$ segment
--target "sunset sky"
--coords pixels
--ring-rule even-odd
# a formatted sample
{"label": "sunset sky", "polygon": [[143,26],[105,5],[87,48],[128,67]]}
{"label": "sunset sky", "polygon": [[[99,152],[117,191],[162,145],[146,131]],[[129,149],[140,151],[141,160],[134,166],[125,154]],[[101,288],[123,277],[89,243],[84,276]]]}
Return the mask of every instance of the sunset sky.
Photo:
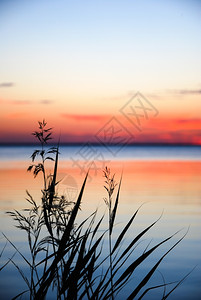
{"label": "sunset sky", "polygon": [[[121,137],[129,136],[129,142],[144,143],[178,143],[201,144],[201,0],[168,0],[164,1],[150,0],[73,1],[63,0],[0,0],[0,143],[30,143],[34,141],[30,133],[36,129],[37,121],[45,119],[55,132],[55,142],[61,135],[61,142],[98,142],[101,136],[116,128]],[[143,110],[142,104],[146,106],[147,110]]]}

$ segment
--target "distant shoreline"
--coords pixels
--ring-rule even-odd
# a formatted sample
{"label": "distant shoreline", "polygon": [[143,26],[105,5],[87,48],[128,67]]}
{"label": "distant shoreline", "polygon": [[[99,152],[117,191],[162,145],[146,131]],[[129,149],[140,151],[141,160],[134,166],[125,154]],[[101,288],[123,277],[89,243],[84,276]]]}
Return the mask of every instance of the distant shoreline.
{"label": "distant shoreline", "polygon": [[[80,146],[85,144],[89,144],[92,146],[96,146],[101,147],[108,146],[117,147],[121,145],[123,146],[130,147],[143,147],[141,146],[151,147],[155,146],[156,147],[196,147],[201,147],[201,145],[197,144],[190,144],[180,143],[176,144],[170,143],[139,143],[121,144],[123,143],[113,144],[105,143],[105,144],[89,142],[81,142],[79,143],[60,143],[60,146],[65,146],[69,147],[74,146]],[[19,146],[19,147],[24,146],[36,146],[40,144],[36,143],[0,143],[0,147]],[[56,146],[59,144],[55,143],[50,144],[49,142],[48,146]]]}

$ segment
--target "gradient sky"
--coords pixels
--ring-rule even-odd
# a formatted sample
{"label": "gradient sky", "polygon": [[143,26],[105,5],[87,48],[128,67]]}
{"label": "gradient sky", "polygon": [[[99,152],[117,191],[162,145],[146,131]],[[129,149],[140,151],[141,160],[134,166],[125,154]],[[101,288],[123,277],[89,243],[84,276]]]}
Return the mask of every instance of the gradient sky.
{"label": "gradient sky", "polygon": [[[34,138],[29,134],[37,127],[37,121],[45,118],[50,126],[54,127],[56,139],[61,132],[61,142],[73,142],[94,141],[94,136],[103,129],[113,116],[132,135],[131,142],[153,142],[201,144],[201,1],[189,0],[141,1],[129,0],[91,1],[37,0],[33,1],[17,0],[0,0],[0,143],[32,142]],[[159,113],[155,116],[152,112],[148,119],[141,117],[141,132],[122,113],[121,109],[138,90]]]}

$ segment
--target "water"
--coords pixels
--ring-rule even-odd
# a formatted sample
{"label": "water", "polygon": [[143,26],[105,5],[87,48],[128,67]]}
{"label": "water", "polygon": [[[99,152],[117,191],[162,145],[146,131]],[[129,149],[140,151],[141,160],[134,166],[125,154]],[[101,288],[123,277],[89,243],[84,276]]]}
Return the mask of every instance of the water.
{"label": "water", "polygon": [[[201,153],[200,146],[139,146],[124,146],[118,147],[113,146],[103,147],[98,145],[96,146],[88,144],[84,144],[79,146],[60,146],[60,154],[61,152],[60,160],[67,160],[71,157],[78,155],[83,155],[83,151],[93,154],[93,151],[98,153],[102,153],[103,157],[113,160],[126,160],[130,159],[135,160],[180,160],[201,161]],[[9,161],[29,161],[32,153],[34,149],[41,148],[38,146],[19,146],[7,147],[9,146],[0,146],[0,159],[2,162]]]}
{"label": "water", "polygon": [[[144,203],[125,242],[129,242],[139,232],[158,218],[163,211],[162,218],[146,236],[138,251],[142,251],[151,240],[151,246],[180,229],[181,231],[173,241],[159,250],[138,270],[136,280],[141,277],[166,250],[190,228],[185,238],[166,258],[158,269],[163,274],[166,283],[181,279],[196,266],[196,268],[181,285],[170,295],[169,299],[200,299],[201,291],[201,280],[200,276],[201,264],[201,147],[156,147],[152,146],[146,147],[140,146],[134,147],[130,146],[122,149],[115,147],[106,148],[83,145],[84,146],[71,147],[61,146],[60,151],[61,152],[58,176],[60,180],[59,190],[72,200],[76,197],[82,183],[86,170],[91,165],[90,175],[84,195],[80,219],[83,219],[98,207],[101,214],[106,209],[103,199],[106,195],[103,186],[102,168],[107,164],[115,174],[118,182],[123,168],[123,178],[117,220],[117,227],[114,235],[118,234],[122,227],[137,208]],[[19,146],[15,147],[0,147],[0,194],[1,230],[27,255],[25,233],[15,228],[13,223],[9,216],[5,215],[5,211],[27,207],[25,199],[26,195],[25,190],[29,191],[38,202],[40,198],[42,185],[40,175],[35,179],[26,169],[30,162],[30,156],[36,147],[28,146]],[[13,265],[9,263],[7,267],[0,272],[0,289],[1,299],[10,299],[25,288],[23,281]],[[4,252],[0,259],[0,267],[15,252],[11,246],[7,244]],[[163,289],[150,291],[143,299],[161,299]],[[156,272],[149,286],[163,282],[162,275]],[[127,287],[123,297],[131,291],[135,282],[130,282]],[[1,236],[0,243],[0,250],[2,249],[6,240]],[[17,254],[14,258],[18,263],[25,268]],[[46,167],[51,168],[51,160]],[[117,299],[123,299],[121,294]],[[95,163],[91,163],[93,158]]]}

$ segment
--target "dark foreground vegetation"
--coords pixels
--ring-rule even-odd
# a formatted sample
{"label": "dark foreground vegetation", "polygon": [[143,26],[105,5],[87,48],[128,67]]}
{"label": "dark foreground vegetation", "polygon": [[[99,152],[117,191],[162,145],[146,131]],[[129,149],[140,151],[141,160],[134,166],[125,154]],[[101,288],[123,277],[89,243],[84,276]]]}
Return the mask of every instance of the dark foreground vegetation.
{"label": "dark foreground vegetation", "polygon": [[[120,194],[121,181],[117,184],[115,177],[107,167],[103,170],[104,186],[107,196],[104,200],[108,210],[108,227],[105,231],[101,227],[105,216],[98,217],[97,210],[82,222],[77,222],[77,216],[80,211],[81,204],[88,177],[87,173],[81,188],[76,202],[69,202],[65,195],[59,195],[57,187],[59,183],[57,179],[58,168],[59,146],[47,148],[47,144],[52,134],[52,128],[47,128],[47,123],[44,121],[39,123],[39,130],[32,133],[41,144],[41,149],[35,150],[32,155],[32,164],[28,167],[28,171],[33,173],[35,177],[41,172],[43,179],[42,195],[40,203],[36,202],[27,190],[27,198],[30,208],[25,209],[23,213],[16,210],[8,213],[16,222],[18,228],[25,231],[27,235],[30,257],[26,258],[22,252],[5,236],[14,248],[16,252],[25,262],[30,270],[28,274],[23,271],[23,267],[18,265],[13,257],[7,262],[14,264],[28,287],[13,299],[23,297],[37,300],[50,299],[48,295],[55,294],[54,299],[66,299],[70,300],[79,299],[115,299],[118,294],[123,292],[130,279],[133,278],[133,289],[123,299],[141,299],[153,289],[162,289],[160,299],[164,300],[181,284],[188,274],[178,282],[166,282],[162,280],[155,286],[147,286],[150,280],[163,260],[183,239],[185,234],[171,246],[153,264],[140,281],[135,281],[139,267],[161,246],[171,240],[177,232],[151,247],[147,246],[138,256],[134,255],[138,245],[148,231],[156,225],[160,218],[145,228],[126,245],[123,242],[139,211],[139,208],[131,215],[129,221],[114,240],[113,234]],[[53,162],[53,170],[51,174],[47,173],[46,164],[48,160]]]}

